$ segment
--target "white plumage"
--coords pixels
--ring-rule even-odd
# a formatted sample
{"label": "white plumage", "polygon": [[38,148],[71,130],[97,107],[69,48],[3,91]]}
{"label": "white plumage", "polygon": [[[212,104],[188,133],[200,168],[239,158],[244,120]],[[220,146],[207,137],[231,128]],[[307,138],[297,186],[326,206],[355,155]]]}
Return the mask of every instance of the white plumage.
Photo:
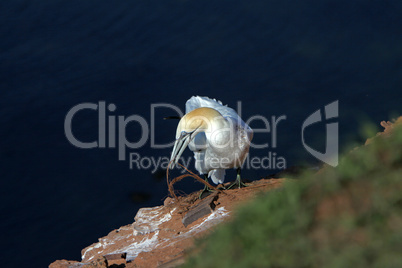
{"label": "white plumage", "polygon": [[196,170],[201,174],[210,177],[215,184],[223,183],[225,178],[225,169],[234,168],[240,168],[247,156],[253,135],[253,131],[239,116],[233,109],[226,106],[220,101],[206,97],[192,96],[186,103],[186,113],[181,119],[178,125],[176,133],[176,141],[172,152],[170,169],[175,166],[187,145],[194,154]]}

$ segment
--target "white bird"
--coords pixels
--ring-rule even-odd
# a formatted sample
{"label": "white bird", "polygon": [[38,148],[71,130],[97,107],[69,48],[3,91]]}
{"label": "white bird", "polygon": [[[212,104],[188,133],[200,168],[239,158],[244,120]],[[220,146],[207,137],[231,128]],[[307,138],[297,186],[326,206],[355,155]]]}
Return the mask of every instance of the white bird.
{"label": "white bird", "polygon": [[[171,156],[170,163],[170,168],[175,167],[187,145],[194,152],[195,166],[200,175],[204,175],[207,181],[209,176],[215,184],[223,183],[225,178],[225,170],[231,168],[237,168],[237,181],[228,188],[230,188],[237,183],[240,187],[244,185],[241,181],[240,175],[241,167],[247,156],[253,135],[253,131],[240,117],[233,109],[226,106],[220,101],[206,97],[192,96],[186,103],[186,114],[181,118],[176,131],[176,139]],[[205,187],[202,193],[209,189]]]}

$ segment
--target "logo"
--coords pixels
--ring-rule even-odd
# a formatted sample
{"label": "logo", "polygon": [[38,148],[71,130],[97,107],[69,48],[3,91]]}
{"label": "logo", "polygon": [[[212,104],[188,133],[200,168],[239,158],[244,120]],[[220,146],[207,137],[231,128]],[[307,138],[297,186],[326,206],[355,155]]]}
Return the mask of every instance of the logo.
{"label": "logo", "polygon": [[[181,118],[185,113],[177,106],[167,103],[150,104],[150,123],[143,116],[138,114],[127,116],[117,114],[117,106],[112,103],[107,104],[105,100],[97,103],[81,103],[74,106],[67,112],[64,123],[65,136],[70,143],[78,148],[85,149],[97,148],[102,149],[113,149],[117,151],[119,161],[126,161],[128,155],[129,169],[148,169],[153,173],[160,169],[166,169],[170,160],[170,155],[157,156],[157,152],[151,156],[141,155],[136,151],[142,147],[149,145],[151,149],[173,148],[175,133],[170,133],[172,140],[164,144],[157,144],[155,139],[158,128],[156,121],[155,110],[161,108],[170,109]],[[251,142],[249,147],[258,150],[263,150],[263,156],[248,156],[243,164],[246,168],[271,170],[286,169],[287,165],[287,159],[275,151],[278,146],[279,133],[284,133],[285,129],[281,122],[288,120],[287,115],[273,116],[268,117],[257,114],[243,120],[251,126],[253,122],[258,121],[263,124],[262,128],[253,128],[254,136],[259,135],[265,139],[259,139],[260,143]],[[305,143],[305,130],[310,126],[319,122],[338,118],[338,100],[324,106],[324,118],[323,120],[320,108],[310,115],[303,123],[301,129],[301,140],[305,149],[316,158],[332,166],[338,166],[338,122],[331,122],[326,124],[326,145],[324,153],[314,149]],[[74,134],[72,127],[75,119],[84,110],[97,114],[98,129],[91,129],[97,138],[89,142],[80,141]],[[127,125],[131,125],[140,131],[135,135],[134,140],[127,140]],[[192,156],[187,159],[179,160],[187,167],[191,166],[195,158]],[[237,104],[237,113],[242,118],[242,105],[240,100]]]}
{"label": "logo", "polygon": [[[338,165],[338,152],[339,148],[338,143],[338,123],[326,123],[326,140],[325,153],[322,153],[312,148],[305,143],[304,131],[307,127],[322,121],[321,111],[322,110],[318,109],[305,120],[302,126],[302,141],[303,145],[308,152],[318,159],[334,167]],[[324,111],[325,117],[325,121],[333,118],[338,118],[338,101],[335,101],[325,106]]]}

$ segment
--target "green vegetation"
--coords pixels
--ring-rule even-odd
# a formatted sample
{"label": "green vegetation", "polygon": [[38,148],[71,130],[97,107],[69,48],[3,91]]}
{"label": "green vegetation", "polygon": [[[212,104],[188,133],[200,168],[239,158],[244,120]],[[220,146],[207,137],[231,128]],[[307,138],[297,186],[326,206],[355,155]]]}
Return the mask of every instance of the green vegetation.
{"label": "green vegetation", "polygon": [[392,135],[387,138],[378,137],[370,144],[354,150],[342,158],[337,168],[328,167],[317,174],[305,173],[296,180],[289,180],[282,189],[264,194],[239,209],[230,223],[221,226],[207,238],[197,241],[195,254],[188,259],[184,267],[351,267],[402,267],[402,127],[395,127]]}

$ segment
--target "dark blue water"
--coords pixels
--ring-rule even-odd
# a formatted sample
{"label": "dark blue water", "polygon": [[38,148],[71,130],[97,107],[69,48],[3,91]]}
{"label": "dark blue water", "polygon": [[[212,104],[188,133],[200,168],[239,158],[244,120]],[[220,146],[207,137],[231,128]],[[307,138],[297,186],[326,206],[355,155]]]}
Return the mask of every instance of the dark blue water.
{"label": "dark blue water", "polygon": [[[64,135],[64,122],[67,112],[76,105],[85,102],[115,104],[118,109],[107,114],[126,117],[136,114],[151,120],[150,105],[161,102],[174,104],[184,109],[184,103],[191,95],[205,95],[219,99],[233,107],[242,100],[242,115],[245,120],[257,114],[267,117],[284,115],[288,118],[279,124],[277,148],[250,150],[251,156],[265,156],[270,150],[285,158],[287,166],[303,162],[315,162],[301,144],[300,131],[303,121],[314,111],[335,100],[339,100],[339,127],[341,149],[350,141],[359,140],[359,128],[363,121],[380,122],[402,113],[402,1],[184,1],[110,1],[17,0],[0,2],[0,118],[1,242],[2,267],[36,267],[45,267],[56,259],[80,259],[80,250],[115,228],[132,222],[139,207],[159,205],[168,192],[162,170],[153,176],[150,170],[129,169],[129,161],[119,161],[117,149],[109,148],[79,149],[70,144]],[[74,134],[82,141],[95,141],[98,134],[97,111],[86,110],[78,113],[73,122]],[[170,109],[158,109],[155,115],[155,139],[159,144],[173,141],[177,121],[163,121],[163,116],[175,114]],[[169,156],[171,148],[153,149],[149,140],[139,149],[127,149],[127,155],[134,152],[149,157]],[[322,123],[307,134],[310,146],[321,146],[325,128]],[[273,169],[244,169],[243,176],[255,179],[273,173]],[[142,131],[137,123],[127,126],[127,138],[132,141],[138,141]],[[203,187],[190,179],[177,187],[188,192]],[[272,142],[270,133],[256,133],[254,138],[257,143]],[[255,128],[263,127],[262,121],[256,121],[250,125]]]}

